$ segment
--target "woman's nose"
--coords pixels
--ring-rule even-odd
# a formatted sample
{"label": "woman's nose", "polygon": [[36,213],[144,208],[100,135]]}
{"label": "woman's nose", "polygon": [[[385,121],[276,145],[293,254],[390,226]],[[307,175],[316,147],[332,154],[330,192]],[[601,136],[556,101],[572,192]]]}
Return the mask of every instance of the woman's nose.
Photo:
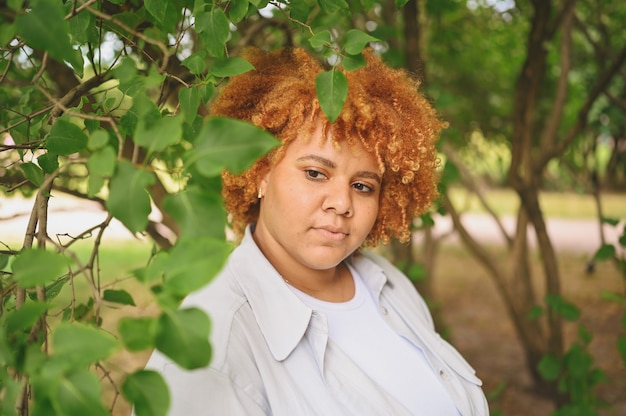
{"label": "woman's nose", "polygon": [[323,210],[327,211],[330,210],[334,211],[337,215],[341,215],[349,217],[353,216],[353,210],[351,194],[350,190],[351,190],[350,186],[342,185],[329,185],[322,206]]}

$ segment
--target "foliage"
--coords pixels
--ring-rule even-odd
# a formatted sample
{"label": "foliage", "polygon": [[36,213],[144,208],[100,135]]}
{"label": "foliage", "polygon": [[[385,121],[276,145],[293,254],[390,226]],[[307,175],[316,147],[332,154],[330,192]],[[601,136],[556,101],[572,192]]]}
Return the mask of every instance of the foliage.
{"label": "foliage", "polygon": [[[226,78],[254,69],[236,53],[262,38],[264,45],[299,44],[316,51],[333,65],[319,76],[316,87],[322,108],[331,121],[339,115],[347,93],[347,80],[339,66],[352,71],[365,63],[360,51],[374,41],[384,46],[384,39],[353,26],[351,18],[381,14],[379,1],[241,0],[220,1],[186,0],[137,0],[7,1],[0,5],[0,139],[0,170],[5,193],[35,196],[30,225],[21,248],[14,248],[6,241],[0,257],[0,391],[3,415],[49,414],[78,415],[114,413],[116,401],[103,403],[100,379],[108,380],[107,360],[118,352],[158,349],[186,370],[208,365],[210,320],[198,309],[178,309],[178,302],[189,293],[207,284],[221,267],[232,247],[225,239],[226,215],[221,204],[219,174],[224,168],[237,173],[278,143],[272,136],[249,124],[224,118],[205,118],[207,105]],[[135,278],[150,288],[161,310],[155,317],[123,317],[113,335],[102,327],[107,308],[136,304],[132,294],[123,289],[100,287],[97,259],[104,232],[113,217],[135,234],[148,234],[157,243],[148,266],[132,271]],[[63,244],[47,234],[48,199],[62,192],[99,202],[108,213],[106,220]],[[138,415],[167,414],[168,389],[160,375],[146,369],[127,374],[122,385],[113,388],[133,404]],[[93,242],[88,261],[81,260],[72,249],[79,239]],[[84,279],[90,287],[84,297],[72,291],[74,281]],[[61,292],[71,292],[70,301],[59,301]],[[162,215],[161,225],[152,220],[154,213]],[[395,1],[399,8],[407,1]]]}

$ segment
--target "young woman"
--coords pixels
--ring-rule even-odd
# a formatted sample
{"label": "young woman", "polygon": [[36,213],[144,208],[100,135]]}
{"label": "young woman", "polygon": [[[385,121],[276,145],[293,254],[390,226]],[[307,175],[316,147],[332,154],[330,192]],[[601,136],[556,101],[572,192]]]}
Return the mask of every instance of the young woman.
{"label": "young woman", "polygon": [[339,118],[332,125],[325,117],[316,98],[315,77],[324,69],[302,49],[285,49],[269,53],[252,48],[245,56],[257,69],[232,79],[220,92],[211,113],[246,120],[269,131],[283,143],[240,175],[223,174],[223,194],[234,230],[242,240],[212,284],[186,298],[183,306],[201,307],[212,318],[212,359],[210,367],[187,372],[155,353],[148,366],[163,372],[172,393],[172,415],[437,415],[488,415],[486,400],[474,371],[452,346],[438,336],[425,303],[408,279],[385,259],[362,248],[395,239],[409,240],[411,219],[427,210],[436,195],[437,163],[435,144],[442,125],[431,106],[417,91],[417,84],[403,71],[391,69],[369,52],[366,67],[347,73],[350,94]]}

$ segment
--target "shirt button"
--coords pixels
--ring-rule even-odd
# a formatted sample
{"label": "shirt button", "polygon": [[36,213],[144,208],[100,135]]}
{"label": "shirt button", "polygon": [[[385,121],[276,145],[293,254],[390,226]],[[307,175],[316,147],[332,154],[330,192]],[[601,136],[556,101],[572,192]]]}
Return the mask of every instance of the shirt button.
{"label": "shirt button", "polygon": [[442,369],[440,369],[439,374],[440,375],[442,379],[447,380],[448,378],[448,376],[447,372],[446,372]]}
{"label": "shirt button", "polygon": [[388,313],[388,311],[386,307],[382,306],[381,305],[380,310],[383,315],[387,315]]}

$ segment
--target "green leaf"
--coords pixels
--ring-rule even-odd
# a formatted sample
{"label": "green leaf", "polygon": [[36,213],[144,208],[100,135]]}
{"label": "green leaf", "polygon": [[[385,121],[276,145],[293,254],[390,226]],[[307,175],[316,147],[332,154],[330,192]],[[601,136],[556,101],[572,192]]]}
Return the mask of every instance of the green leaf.
{"label": "green leaf", "polygon": [[558,378],[561,371],[561,364],[559,358],[553,354],[547,354],[543,356],[538,365],[538,370],[540,374],[545,380],[550,381],[554,381]]}
{"label": "green leaf", "polygon": [[38,165],[42,168],[45,173],[52,173],[58,169],[59,165],[58,160],[58,156],[53,153],[48,152],[40,155],[37,159]]}
{"label": "green leaf", "polygon": [[312,47],[317,49],[323,47],[332,43],[332,38],[330,30],[324,30],[318,33],[309,38],[309,42]]}
{"label": "green leaf", "polygon": [[328,120],[332,123],[337,119],[345,103],[348,92],[348,85],[346,77],[342,72],[333,69],[329,71],[323,72],[317,75],[316,80],[316,89],[317,95],[320,105]]}
{"label": "green leaf", "polygon": [[13,332],[17,330],[27,330],[50,308],[49,304],[42,302],[26,302],[22,307],[6,313],[6,322],[5,320],[6,327],[9,332]]}
{"label": "green leaf", "polygon": [[165,313],[158,319],[158,329],[156,343],[157,349],[170,358],[181,367],[189,370],[204,367],[209,364],[212,350],[209,342],[210,322],[206,314],[198,308],[188,308]]}
{"label": "green leaf", "polygon": [[306,1],[290,1],[289,4],[289,14],[290,18],[298,22],[307,23],[311,12],[311,8],[309,6]]}
{"label": "green leaf", "polygon": [[165,18],[168,6],[169,1],[155,0],[144,0],[144,5],[146,9],[157,21],[162,23]]}
{"label": "green leaf", "polygon": [[44,180],[44,174],[41,168],[35,164],[31,162],[25,162],[20,165],[20,168],[24,174],[25,178],[29,180],[35,187],[39,187],[43,184]]}
{"label": "green leaf", "polygon": [[123,290],[118,290],[108,289],[103,292],[103,300],[110,302],[117,303],[123,305],[127,305],[136,306],[132,297],[127,291]]}
{"label": "green leaf", "polygon": [[162,278],[163,274],[163,271],[165,268],[169,258],[169,253],[166,251],[160,251],[155,255],[154,255],[149,264],[145,267],[133,270],[133,274],[140,282],[145,283],[150,283]]}
{"label": "green leaf", "polygon": [[69,25],[65,18],[64,9],[61,1],[38,0],[29,2],[28,12],[20,15],[15,20],[17,34],[30,46],[41,51],[47,51],[52,57],[61,62],[66,61],[70,62],[77,71],[82,68],[82,58],[80,61],[77,55],[70,43],[69,34]]}
{"label": "green leaf", "polygon": [[3,400],[0,400],[0,414],[4,416],[20,416],[17,412],[15,404],[21,396],[24,386],[23,387],[24,381],[20,382],[16,381],[14,376],[7,374],[7,368],[0,368],[0,385],[3,389]]}
{"label": "green leaf", "polygon": [[207,285],[222,268],[228,256],[232,250],[231,244],[223,240],[205,237],[179,241],[172,250],[165,271],[165,280],[163,284],[164,289],[178,296],[184,296]]}
{"label": "green leaf", "polygon": [[240,57],[227,57],[227,58],[214,62],[210,69],[210,73],[217,77],[230,77],[238,75],[245,73],[254,69],[254,67],[251,63],[244,59]]}
{"label": "green leaf", "polygon": [[219,175],[225,168],[234,173],[240,173],[259,157],[265,154],[279,143],[271,134],[249,123],[243,121],[221,117],[210,117],[201,130],[197,139],[195,148],[186,155],[186,165],[195,165],[200,174],[209,177]]}
{"label": "green leaf", "polygon": [[362,31],[357,29],[351,29],[346,33],[344,41],[344,47],[346,52],[351,55],[355,55],[360,54],[365,47],[371,42],[379,41],[379,39],[369,35]]}
{"label": "green leaf", "polygon": [[154,120],[149,120],[146,118],[141,118],[137,126],[133,140],[137,144],[149,150],[149,152],[160,152],[172,145],[177,143],[182,138],[182,126],[183,118],[180,114],[175,116],[164,116]]}
{"label": "green leaf", "polygon": [[230,31],[229,22],[223,10],[218,7],[214,7],[211,11],[199,13],[196,17],[195,24],[196,31],[198,32],[203,43],[210,55],[219,58],[224,56],[224,46],[230,35]]}
{"label": "green leaf", "polygon": [[317,0],[320,7],[326,14],[333,14],[337,12],[342,11],[349,12],[350,10],[348,3],[344,0]]}
{"label": "green leaf", "polygon": [[615,247],[613,245],[609,244],[603,244],[595,253],[593,258],[598,261],[609,260],[615,257],[616,253]]}
{"label": "green leaf", "polygon": [[361,53],[356,55],[347,55],[343,57],[342,64],[343,68],[348,71],[353,71],[366,66],[366,62],[365,58]]}
{"label": "green leaf", "polygon": [[577,320],[580,316],[580,310],[576,306],[569,302],[568,302],[561,296],[553,294],[548,294],[546,297],[546,303],[552,310],[561,315],[564,319],[572,321]]}
{"label": "green leaf", "polygon": [[230,6],[228,11],[228,15],[230,20],[233,24],[237,24],[247,15],[249,6],[249,0],[230,0]]}
{"label": "green leaf", "polygon": [[151,202],[146,188],[155,183],[154,175],[146,171],[135,168],[133,164],[127,161],[119,161],[116,172],[110,182],[110,194],[105,206],[112,215],[123,223],[133,234],[144,230],[148,223],[148,216],[151,211]]}
{"label": "green leaf", "polygon": [[18,254],[12,265],[13,277],[19,287],[26,288],[33,288],[38,285],[42,285],[52,281],[57,278],[66,273],[69,262],[64,256],[58,253],[41,249],[35,249],[31,248],[25,250]]}
{"label": "green leaf", "polygon": [[537,305],[536,305],[531,308],[531,309],[528,315],[528,319],[533,320],[535,320],[539,318],[544,315],[544,310],[541,306]]}
{"label": "green leaf", "polygon": [[88,138],[81,128],[74,124],[62,118],[57,120],[51,129],[46,141],[46,148],[51,152],[58,155],[67,155],[78,152],[86,148],[88,142]]}
{"label": "green leaf", "polygon": [[119,349],[119,342],[109,333],[97,328],[77,323],[72,324],[62,323],[55,328],[52,335],[54,355],[56,359],[60,359],[75,366],[87,366],[96,362],[106,359]]}
{"label": "green leaf", "polygon": [[98,129],[90,134],[88,138],[88,142],[87,146],[89,150],[93,151],[98,150],[105,147],[109,142],[109,137],[108,133],[104,130]]}
{"label": "green leaf", "polygon": [[396,8],[399,9],[403,8],[408,2],[408,0],[394,0],[395,2]]}
{"label": "green leaf", "polygon": [[198,114],[198,109],[201,101],[200,97],[200,93],[197,87],[193,86],[186,88],[180,88],[178,97],[179,99],[180,109],[184,117],[184,121],[190,125]]}
{"label": "green leaf", "polygon": [[0,26],[0,45],[4,46],[8,44],[12,41],[16,34],[16,27],[14,23],[8,23],[4,20]]}
{"label": "green leaf", "polygon": [[616,218],[604,217],[601,218],[601,223],[606,224],[608,224],[612,226],[617,226],[620,222],[620,220]]}
{"label": "green leaf", "polygon": [[131,318],[125,317],[119,320],[118,330],[124,344],[130,351],[142,351],[154,347],[154,343],[156,332],[156,320],[153,318]]}
{"label": "green leaf", "polygon": [[105,147],[92,153],[87,162],[87,165],[90,175],[95,175],[103,177],[109,177],[113,175],[115,171],[116,160],[117,156],[112,147]]}
{"label": "green leaf", "polygon": [[[98,34],[94,20],[95,16],[91,13],[85,10],[75,15],[69,20],[70,35],[74,41],[80,44],[84,44],[88,42],[96,43],[98,40]],[[70,11],[73,5],[72,2],[66,2],[66,13]]]}
{"label": "green leaf", "polygon": [[136,416],[167,416],[170,403],[170,396],[168,386],[160,374],[154,371],[146,370],[141,370],[127,376],[122,386],[122,393],[127,400],[134,405],[134,409]]}
{"label": "green leaf", "polygon": [[194,75],[198,75],[202,73],[206,70],[206,51],[202,50],[193,53],[182,61],[181,64],[189,69],[190,72]]}
{"label": "green leaf", "polygon": [[172,216],[180,228],[180,233],[179,238],[183,238],[187,239],[201,237],[212,237],[218,239],[225,239],[226,217],[226,213],[219,195],[215,193],[211,193],[204,189],[195,186],[191,186],[178,194],[168,195],[163,203],[164,210]]}
{"label": "green leaf", "polygon": [[101,387],[98,378],[91,372],[86,369],[71,373],[60,380],[57,394],[51,398],[58,413],[69,416],[81,416],[88,415],[92,416],[107,415],[108,413],[101,401]]}
{"label": "green leaf", "polygon": [[363,6],[364,10],[368,11],[376,4],[377,4],[376,0],[360,0],[361,5]]}

